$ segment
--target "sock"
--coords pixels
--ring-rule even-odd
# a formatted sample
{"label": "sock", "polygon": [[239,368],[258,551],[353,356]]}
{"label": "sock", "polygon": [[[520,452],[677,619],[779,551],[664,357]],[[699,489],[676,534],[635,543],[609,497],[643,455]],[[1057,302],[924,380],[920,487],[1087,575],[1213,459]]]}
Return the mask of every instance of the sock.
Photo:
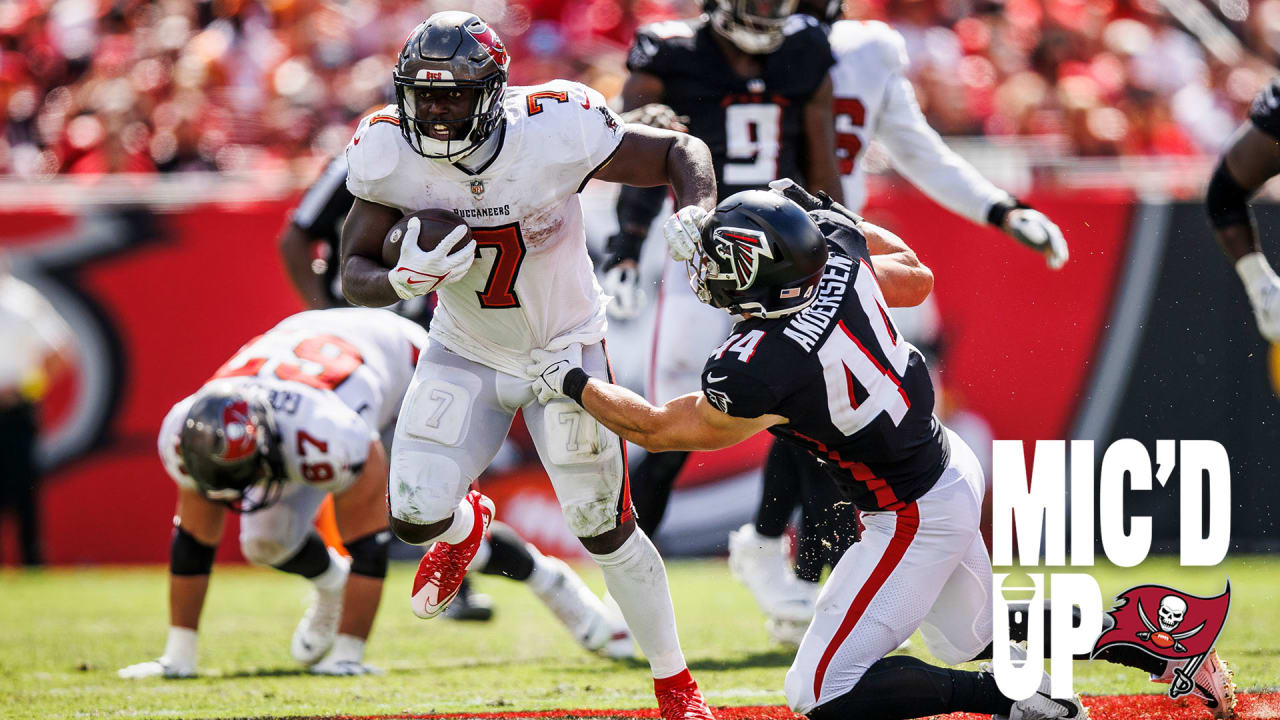
{"label": "sock", "polygon": [[537,559],[541,554],[530,544],[518,535],[510,527],[500,523],[495,523],[490,526],[489,539],[489,553],[484,562],[475,564],[483,573],[493,575],[502,575],[518,581],[527,581],[535,570]]}
{"label": "sock", "polygon": [[534,566],[526,580],[532,592],[539,597],[544,596],[555,584],[560,575],[560,566],[540,553],[534,558]]}
{"label": "sock", "polygon": [[808,713],[809,720],[890,720],[925,717],[959,711],[991,715],[1007,715],[1014,703],[1000,693],[991,674],[983,672],[971,672],[933,666],[911,656],[891,656],[880,659],[870,667],[852,690],[819,706]]}
{"label": "sock", "polygon": [[650,663],[653,676],[660,679],[677,675],[687,667],[679,642],[664,564],[656,549],[643,531],[637,528],[615,552],[592,556],[601,569],[609,592],[617,603],[633,636]]}
{"label": "sock", "polygon": [[338,661],[362,662],[366,641],[367,640],[346,634],[338,634],[335,638],[334,643],[325,657],[325,661],[331,662]]}
{"label": "sock", "polygon": [[349,572],[350,561],[332,548],[326,548],[329,559],[327,568],[317,576],[309,578],[317,590],[321,592],[337,592],[342,590],[345,586]]}
{"label": "sock", "polygon": [[469,536],[473,528],[475,520],[475,508],[464,498],[454,510],[451,526],[433,540],[453,545],[461,543]]}
{"label": "sock", "polygon": [[170,626],[163,656],[170,664],[180,667],[194,667],[196,662],[197,648],[197,631],[189,628]]}
{"label": "sock", "polygon": [[655,678],[654,682],[655,694],[670,690],[692,687],[697,688],[696,683],[692,677],[689,670],[686,668],[673,676],[662,678]]}

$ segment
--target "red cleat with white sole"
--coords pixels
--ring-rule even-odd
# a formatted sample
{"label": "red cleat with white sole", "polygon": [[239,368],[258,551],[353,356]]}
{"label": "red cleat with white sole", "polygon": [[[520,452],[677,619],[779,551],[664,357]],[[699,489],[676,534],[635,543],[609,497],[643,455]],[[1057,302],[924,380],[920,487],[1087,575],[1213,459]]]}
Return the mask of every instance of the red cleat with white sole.
{"label": "red cleat with white sole", "polygon": [[687,667],[680,673],[671,677],[654,680],[655,691],[662,720],[716,720],[705,702]]}
{"label": "red cleat with white sole", "polygon": [[472,530],[465,540],[453,545],[442,542],[435,542],[421,560],[413,583],[411,599],[411,610],[419,618],[427,619],[435,617],[443,612],[457,595],[470,563],[478,551],[495,511],[493,501],[477,491],[470,491],[465,499],[473,508],[476,515]]}

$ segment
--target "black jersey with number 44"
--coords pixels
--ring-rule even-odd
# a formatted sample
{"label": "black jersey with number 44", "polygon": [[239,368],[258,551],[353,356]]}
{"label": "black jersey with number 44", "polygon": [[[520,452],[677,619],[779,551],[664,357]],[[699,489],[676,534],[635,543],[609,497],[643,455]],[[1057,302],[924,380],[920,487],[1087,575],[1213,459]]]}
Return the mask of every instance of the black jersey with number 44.
{"label": "black jersey with number 44", "polygon": [[933,414],[934,392],[922,355],[900,335],[893,323],[870,263],[865,237],[846,217],[825,210],[811,213],[827,238],[830,256],[814,302],[801,313],[777,319],[748,318],[735,325],[729,338],[710,357],[702,373],[702,390],[710,403],[726,414],[747,418],[776,413],[790,420],[769,430],[777,436],[804,448],[825,462],[827,469],[858,508],[866,511],[897,510],[920,497],[932,487],[948,463],[950,450],[944,430]]}
{"label": "black jersey with number 44", "polygon": [[803,181],[803,108],[823,82],[834,62],[825,33],[814,18],[797,14],[788,20],[782,44],[775,52],[760,56],[761,71],[758,77],[745,78],[736,74],[715,42],[713,31],[705,19],[665,21],[644,26],[638,30],[626,64],[631,71],[653,74],[663,81],[664,100],[677,114],[689,117],[689,133],[705,142],[711,150],[720,199],[742,190],[763,188],[771,180],[788,177]]}

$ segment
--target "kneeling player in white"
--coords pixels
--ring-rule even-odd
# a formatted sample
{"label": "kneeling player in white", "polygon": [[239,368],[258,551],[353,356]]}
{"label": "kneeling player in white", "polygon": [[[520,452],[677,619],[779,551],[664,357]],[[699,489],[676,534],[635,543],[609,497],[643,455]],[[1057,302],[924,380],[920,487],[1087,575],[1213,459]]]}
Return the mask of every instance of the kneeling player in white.
{"label": "kneeling player in white", "polygon": [[[240,544],[247,560],[308,578],[315,589],[315,601],[295,630],[292,656],[315,673],[345,675],[369,673],[362,656],[380,598],[390,539],[384,503],[387,462],[378,431],[392,422],[420,351],[427,345],[426,332],[414,323],[389,312],[363,309],[338,309],[295,314],[243,347],[197,392],[173,406],[163,422],[157,445],[166,470],[180,487],[170,561],[170,631],[164,654],[157,660],[121,669],[123,677],[185,677],[196,673],[196,634],[215,554],[228,509],[241,513]],[[312,522],[323,500],[332,493],[338,529],[351,560],[324,545]]]}
{"label": "kneeling player in white", "polygon": [[[421,617],[435,617],[452,601],[495,511],[491,500],[468,489],[497,452],[517,410],[521,409],[571,529],[601,567],[607,586],[650,665],[663,718],[711,718],[680,650],[664,566],[653,544],[635,526],[627,484],[624,448],[617,438],[568,402],[539,404],[526,369],[532,349],[547,349],[607,378],[604,301],[587,255],[578,193],[590,178],[641,185],[672,184],[681,203],[710,209],[714,201],[714,175],[706,145],[686,135],[622,124],[596,91],[574,82],[556,81],[533,87],[506,87],[509,55],[492,28],[470,13],[444,12],[433,15],[409,35],[394,71],[398,103],[363,120],[347,150],[349,190],[357,197],[343,229],[342,283],[347,298],[362,305],[381,306],[436,290],[439,303],[430,332],[433,344],[423,356],[403,406],[393,446],[389,492],[392,530],[407,543],[432,544],[422,559],[411,595],[411,609]],[[404,214],[430,208],[448,208],[469,221],[473,242],[453,250],[466,229],[460,227],[427,253],[418,246],[419,222],[410,220],[396,267],[383,266],[383,237]]]}

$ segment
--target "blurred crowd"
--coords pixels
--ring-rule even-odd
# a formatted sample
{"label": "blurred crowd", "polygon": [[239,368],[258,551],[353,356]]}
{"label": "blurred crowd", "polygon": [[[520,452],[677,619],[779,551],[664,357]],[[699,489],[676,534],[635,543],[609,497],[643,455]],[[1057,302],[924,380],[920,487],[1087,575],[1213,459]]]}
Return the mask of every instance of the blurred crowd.
{"label": "blurred crowd", "polygon": [[[637,24],[697,13],[693,0],[0,0],[0,174],[39,178],[60,173],[234,171],[282,167],[339,152],[362,113],[387,100],[393,60],[409,30],[434,10],[464,8],[475,11],[495,26],[512,52],[512,83],[521,84],[568,76],[613,96],[625,78],[625,52]],[[1243,116],[1280,54],[1280,0],[1163,0],[1167,5],[1197,10],[1227,29],[1211,40],[1191,35],[1159,0],[846,0],[848,17],[885,20],[905,36],[911,60],[910,74],[929,120],[942,134],[1052,137],[1070,153],[1085,156],[1215,153]]]}

